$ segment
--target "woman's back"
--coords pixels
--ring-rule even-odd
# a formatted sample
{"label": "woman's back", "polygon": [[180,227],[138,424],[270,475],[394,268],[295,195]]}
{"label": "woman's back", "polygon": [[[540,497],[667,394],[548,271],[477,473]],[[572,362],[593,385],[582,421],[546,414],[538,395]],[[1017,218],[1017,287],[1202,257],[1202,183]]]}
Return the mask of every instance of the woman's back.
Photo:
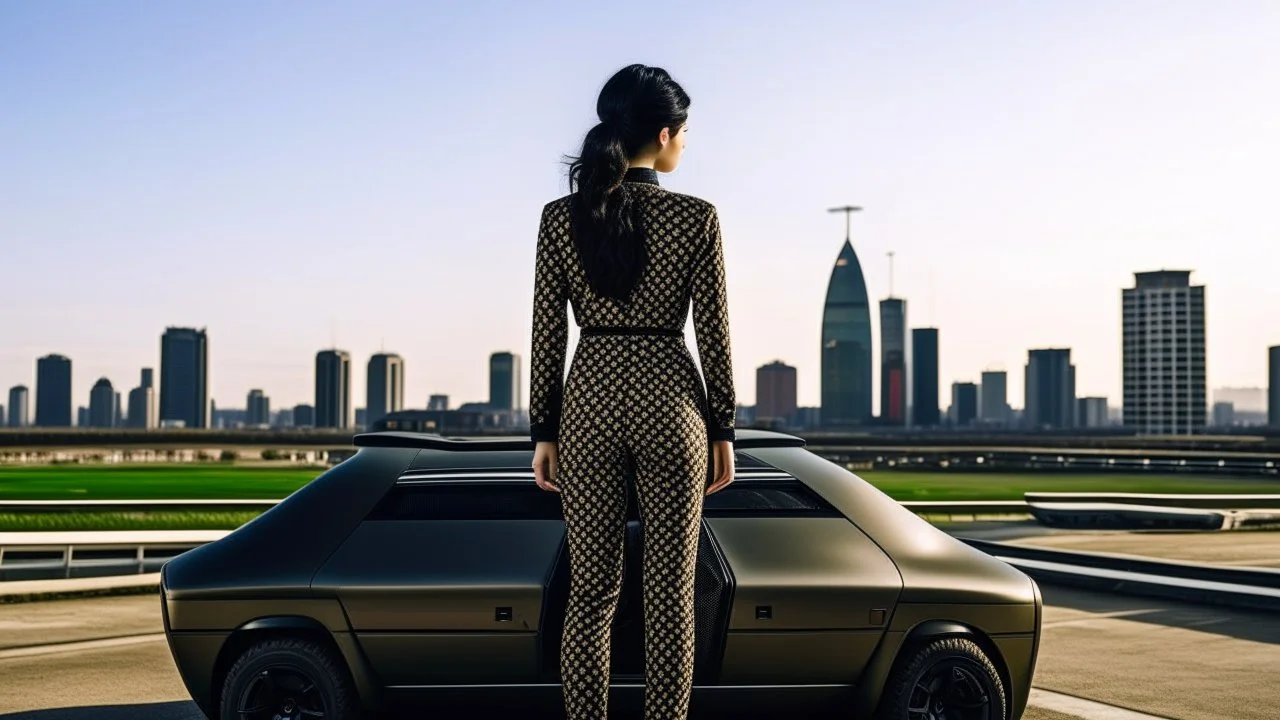
{"label": "woman's back", "polygon": [[647,257],[635,285],[625,299],[608,298],[594,291],[573,236],[572,194],[545,205],[538,241],[535,282],[543,289],[535,296],[533,383],[531,389],[531,424],[536,432],[555,422],[561,391],[556,385],[564,367],[567,334],[566,301],[572,305],[575,322],[588,331],[625,333],[635,329],[665,329],[674,334],[682,333],[692,305],[695,335],[706,388],[708,439],[732,440],[735,409],[722,243],[718,218],[714,205],[704,200],[665,189],[658,184],[656,171],[645,168],[632,168],[618,192],[626,193]]}

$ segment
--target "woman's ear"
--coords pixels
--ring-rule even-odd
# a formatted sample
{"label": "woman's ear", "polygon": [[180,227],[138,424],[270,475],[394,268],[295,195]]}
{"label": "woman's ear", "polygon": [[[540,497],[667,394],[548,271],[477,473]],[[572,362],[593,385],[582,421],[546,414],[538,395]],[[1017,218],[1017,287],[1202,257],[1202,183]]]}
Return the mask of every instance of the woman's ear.
{"label": "woman's ear", "polygon": [[659,148],[663,148],[671,139],[670,129],[668,127],[664,127],[659,133],[658,138],[658,142]]}

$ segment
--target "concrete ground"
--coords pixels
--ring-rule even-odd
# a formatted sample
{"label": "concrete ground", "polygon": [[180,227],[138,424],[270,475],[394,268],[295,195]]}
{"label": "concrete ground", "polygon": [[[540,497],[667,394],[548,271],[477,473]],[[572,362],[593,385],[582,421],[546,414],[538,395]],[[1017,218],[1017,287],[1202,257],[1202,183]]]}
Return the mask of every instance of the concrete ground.
{"label": "concrete ground", "polygon": [[1234,566],[1280,569],[1280,531],[1168,532],[1138,531],[1091,531],[1087,532],[1057,533],[1009,539],[1009,543],[1061,550],[1128,554],[1166,560]]}

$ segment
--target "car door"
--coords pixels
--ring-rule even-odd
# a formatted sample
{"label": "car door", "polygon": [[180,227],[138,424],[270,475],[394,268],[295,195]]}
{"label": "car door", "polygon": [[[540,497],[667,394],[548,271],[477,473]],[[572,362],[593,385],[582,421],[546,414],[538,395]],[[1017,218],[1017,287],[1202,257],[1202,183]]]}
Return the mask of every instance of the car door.
{"label": "car door", "polygon": [[719,680],[725,685],[781,685],[846,684],[856,682],[883,634],[903,583],[892,560],[851,522],[793,476],[751,458],[740,464],[734,484],[704,500],[704,519],[726,560],[734,584]]}
{"label": "car door", "polygon": [[565,538],[559,495],[538,490],[529,471],[454,469],[408,471],[317,573],[312,584],[316,593],[332,593],[342,601],[356,638],[386,685],[399,687],[533,682],[540,668],[538,632],[542,617],[544,590]]}

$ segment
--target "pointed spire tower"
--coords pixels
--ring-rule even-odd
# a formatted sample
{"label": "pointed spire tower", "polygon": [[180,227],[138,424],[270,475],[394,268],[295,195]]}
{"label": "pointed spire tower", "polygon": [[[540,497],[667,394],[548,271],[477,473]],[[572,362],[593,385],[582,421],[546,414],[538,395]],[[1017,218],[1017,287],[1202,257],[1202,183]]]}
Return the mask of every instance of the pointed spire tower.
{"label": "pointed spire tower", "polygon": [[846,236],[830,276],[823,313],[821,349],[821,424],[827,428],[857,427],[870,424],[872,419],[872,342],[870,310],[864,274],[850,240],[850,214],[861,209],[852,205],[829,210],[846,213]]}

